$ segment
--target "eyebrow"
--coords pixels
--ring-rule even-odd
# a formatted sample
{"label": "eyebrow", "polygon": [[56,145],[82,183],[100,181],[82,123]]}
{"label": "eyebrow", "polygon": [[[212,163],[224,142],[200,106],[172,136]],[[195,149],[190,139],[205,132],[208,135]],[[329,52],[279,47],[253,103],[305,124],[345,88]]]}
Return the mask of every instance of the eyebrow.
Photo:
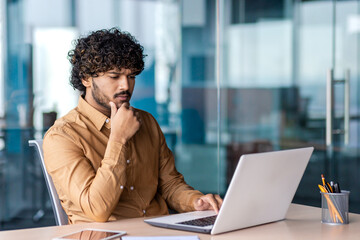
{"label": "eyebrow", "polygon": [[[110,71],[112,72],[106,72],[109,74],[114,74],[119,75],[122,73],[118,72]],[[137,75],[137,72],[132,73],[128,74],[129,76],[136,75]]]}

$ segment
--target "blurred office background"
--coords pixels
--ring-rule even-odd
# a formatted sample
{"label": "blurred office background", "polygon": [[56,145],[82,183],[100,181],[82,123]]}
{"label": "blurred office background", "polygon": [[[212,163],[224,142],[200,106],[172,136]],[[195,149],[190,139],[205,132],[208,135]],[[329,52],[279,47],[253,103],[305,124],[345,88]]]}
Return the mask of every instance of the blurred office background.
{"label": "blurred office background", "polygon": [[36,154],[28,145],[28,139],[40,139],[52,123],[77,105],[78,94],[69,85],[70,66],[67,60],[67,53],[72,47],[72,40],[91,31],[116,26],[133,34],[143,45],[147,54],[145,71],[136,79],[136,85],[131,104],[152,113],[161,125],[169,146],[175,154],[177,167],[190,185],[204,192],[225,194],[234,169],[241,154],[309,146],[314,146],[315,150],[293,202],[316,206],[320,206],[320,195],[317,187],[322,172],[329,179],[339,181],[342,188],[350,191],[350,211],[360,213],[360,125],[360,81],[360,4],[358,0],[318,0],[73,0],[0,0],[0,230],[46,226],[55,224],[44,180]]}

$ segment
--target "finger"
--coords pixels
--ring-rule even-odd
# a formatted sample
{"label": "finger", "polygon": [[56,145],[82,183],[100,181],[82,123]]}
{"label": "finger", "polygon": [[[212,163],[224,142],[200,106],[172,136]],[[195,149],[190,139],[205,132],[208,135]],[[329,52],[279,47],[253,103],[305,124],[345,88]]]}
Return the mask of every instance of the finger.
{"label": "finger", "polygon": [[197,201],[196,199],[195,205],[195,209],[198,210],[203,210],[203,206],[204,202],[200,197]]}
{"label": "finger", "polygon": [[215,211],[217,214],[219,211],[219,210],[217,202],[214,196],[214,195],[211,194],[209,195],[208,196],[209,203]]}
{"label": "finger", "polygon": [[111,119],[114,117],[117,111],[117,109],[115,103],[114,103],[110,101],[109,104],[110,104],[111,112]]}
{"label": "finger", "polygon": [[129,105],[130,106],[128,102],[126,102],[122,104],[121,107],[123,107],[127,109],[129,109]]}
{"label": "finger", "polygon": [[223,201],[223,200],[219,195],[215,195],[215,198],[218,204],[219,210],[221,208]]}

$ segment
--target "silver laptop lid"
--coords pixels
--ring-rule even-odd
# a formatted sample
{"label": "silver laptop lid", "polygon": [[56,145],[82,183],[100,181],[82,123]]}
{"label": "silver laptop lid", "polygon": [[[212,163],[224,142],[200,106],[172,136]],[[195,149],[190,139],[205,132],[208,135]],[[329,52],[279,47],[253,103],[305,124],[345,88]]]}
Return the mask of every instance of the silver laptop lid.
{"label": "silver laptop lid", "polygon": [[287,211],[310,158],[313,147],[299,149],[243,155],[240,159],[227,192],[221,209],[217,217],[214,225],[209,225],[205,227],[184,224],[183,221],[188,221],[214,215],[215,211],[207,211],[191,212],[147,219],[143,221],[155,226],[183,230],[207,233],[216,234],[248,227],[284,219]]}
{"label": "silver laptop lid", "polygon": [[280,151],[243,155],[240,159],[228,189],[221,209],[211,232],[211,234],[215,234],[238,229],[257,225],[284,219],[287,211],[293,198],[305,170],[314,148],[310,147],[305,148]]}

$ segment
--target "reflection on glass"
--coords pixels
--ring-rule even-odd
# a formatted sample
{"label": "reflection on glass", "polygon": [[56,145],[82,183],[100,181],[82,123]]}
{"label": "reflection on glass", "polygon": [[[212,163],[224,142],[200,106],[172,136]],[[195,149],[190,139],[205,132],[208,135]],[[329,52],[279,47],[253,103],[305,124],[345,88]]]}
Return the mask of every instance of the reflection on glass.
{"label": "reflection on glass", "polygon": [[[353,18],[359,15],[359,1],[297,1],[284,3],[284,1],[263,1],[261,5],[257,1],[235,0],[228,3],[233,7],[229,20],[223,20],[223,52],[222,99],[221,103],[222,113],[222,144],[226,146],[228,171],[227,180],[231,174],[240,154],[298,147],[315,146],[315,152],[305,173],[294,200],[296,202],[320,206],[318,192],[309,189],[310,184],[318,181],[319,174],[323,173],[346,182],[346,189],[359,189],[358,184],[350,180],[349,173],[359,177],[358,173],[352,170],[358,164],[359,132],[359,108],[358,81],[358,72],[359,43],[354,32]],[[332,155],[328,154],[329,150],[325,144],[326,100],[326,73],[330,68],[334,68],[336,80],[343,80],[345,70],[350,69],[351,74],[350,79],[350,144],[345,147],[342,133],[334,135],[334,151]],[[335,88],[334,129],[343,129],[344,107],[344,88],[339,83]],[[350,207],[354,211],[360,211],[358,203],[360,199],[355,197]],[[222,14],[226,17],[229,6],[225,4]],[[274,3],[275,7],[267,6],[270,2]]]}
{"label": "reflection on glass", "polygon": [[[42,176],[38,174],[37,160],[33,157],[27,143],[29,139],[40,138],[55,116],[60,117],[71,109],[76,106],[77,95],[67,83],[69,74],[67,52],[71,47],[72,39],[94,30],[116,26],[133,34],[144,46],[146,55],[145,70],[137,79],[135,91],[131,103],[135,107],[148,111],[157,119],[166,137],[167,143],[174,153],[178,170],[185,176],[185,180],[196,189],[205,193],[218,191],[217,124],[216,102],[217,94],[215,75],[215,47],[216,43],[215,32],[215,1],[204,0],[192,1],[165,0],[149,1],[118,0],[92,1],[59,1],[50,6],[48,1],[19,1],[6,2],[8,20],[7,38],[8,48],[5,85],[8,98],[5,108],[7,118],[5,122],[6,132],[4,152],[0,156],[11,161],[5,161],[6,177],[1,179],[5,185],[11,183],[17,187],[9,187],[1,197],[7,198],[0,202],[4,210],[0,220],[11,223],[11,219],[23,211],[29,212],[25,219],[37,219],[31,226],[51,225],[51,221],[40,222],[51,214],[51,210]],[[225,168],[221,168],[221,193],[225,193]],[[5,228],[12,229],[14,225],[8,224]],[[225,157],[225,152],[223,148],[220,153]],[[23,194],[31,190],[32,194]],[[14,177],[19,181],[11,181]]]}
{"label": "reflection on glass", "polygon": [[[3,110],[6,118],[1,119],[0,143],[1,186],[8,186],[0,196],[1,213],[0,220],[6,223],[23,211],[31,212],[26,219],[41,219],[45,210],[51,210],[46,197],[45,186],[38,174],[36,164],[26,141],[40,135],[34,129],[42,130],[44,121],[42,111],[48,118],[55,109],[58,117],[76,105],[76,94],[67,84],[68,74],[66,52],[75,36],[94,30],[116,26],[133,34],[144,46],[147,55],[144,72],[137,78],[135,91],[131,104],[154,115],[164,131],[168,145],[174,151],[177,167],[191,186],[204,192],[217,192],[220,184],[220,193],[224,195],[229,180],[241,154],[313,145],[316,149],[296,195],[295,201],[319,206],[318,193],[308,189],[322,172],[331,178],[342,178],[343,186],[354,193],[350,199],[350,211],[359,211],[360,193],[357,194],[359,173],[353,171],[359,163],[360,116],[359,99],[359,43],[358,39],[359,1],[324,1],[240,0],[218,1],[222,7],[218,9],[215,0],[167,0],[145,1],[141,0],[67,1],[0,1],[0,11],[8,14],[0,14],[0,36],[6,36],[0,47],[5,61],[0,61],[0,77],[3,81],[5,102],[0,102],[0,118]],[[350,144],[344,148],[342,134],[335,137],[335,155],[331,158],[326,157],[325,134],[325,92],[326,72],[333,67],[336,79],[343,79],[345,69],[350,69]],[[335,88],[335,124],[340,130],[343,126],[343,89],[340,85]],[[221,127],[217,121],[217,106],[216,64],[217,57],[221,64],[220,89]],[[216,35],[216,10],[220,10],[220,37]],[[220,39],[221,56],[216,56],[217,36]],[[218,160],[217,133],[219,126],[221,139]],[[4,42],[8,48],[5,53]]]}

